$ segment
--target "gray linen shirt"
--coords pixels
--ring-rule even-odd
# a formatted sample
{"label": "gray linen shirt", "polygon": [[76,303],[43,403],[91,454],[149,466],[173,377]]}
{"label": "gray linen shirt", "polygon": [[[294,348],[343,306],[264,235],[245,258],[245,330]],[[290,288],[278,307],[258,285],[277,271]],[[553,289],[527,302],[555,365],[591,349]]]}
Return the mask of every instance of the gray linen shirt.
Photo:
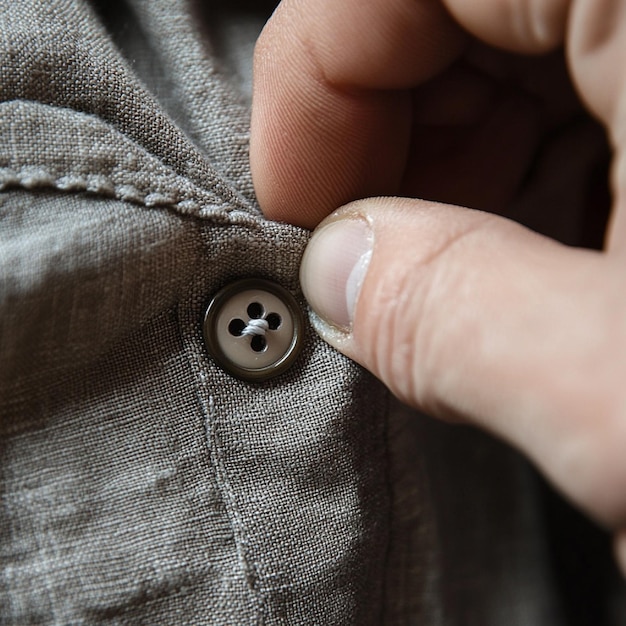
{"label": "gray linen shirt", "polygon": [[[306,330],[305,347],[294,367],[274,380],[254,384],[235,379],[211,361],[200,330],[205,306],[216,290],[238,278],[268,277],[290,290],[305,308],[297,280],[299,260],[308,236],[304,230],[263,220],[254,197],[248,163],[250,64],[253,42],[272,6],[262,3],[173,0],[0,0],[0,624],[307,624],[538,625],[619,623],[621,587],[605,559],[604,543],[572,513],[560,511],[558,520],[583,525],[573,542],[595,538],[593,572],[602,584],[579,585],[575,567],[563,574],[553,543],[563,532],[551,532],[544,504],[555,501],[523,461],[502,445],[467,429],[440,425],[399,406],[372,378]],[[593,607],[593,622],[580,621],[580,606]],[[571,597],[571,589],[586,589],[582,598]]]}

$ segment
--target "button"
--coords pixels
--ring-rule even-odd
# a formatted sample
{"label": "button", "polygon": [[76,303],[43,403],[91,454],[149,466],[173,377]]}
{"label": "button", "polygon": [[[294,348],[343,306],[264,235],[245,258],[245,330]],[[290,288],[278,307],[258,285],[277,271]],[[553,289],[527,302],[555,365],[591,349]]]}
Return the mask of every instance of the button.
{"label": "button", "polygon": [[303,343],[304,319],[301,309],[292,294],[275,283],[261,279],[244,279],[227,286],[218,292],[211,301],[206,311],[203,328],[205,340],[210,354],[221,367],[231,374],[244,380],[259,382],[281,374],[293,364]]}

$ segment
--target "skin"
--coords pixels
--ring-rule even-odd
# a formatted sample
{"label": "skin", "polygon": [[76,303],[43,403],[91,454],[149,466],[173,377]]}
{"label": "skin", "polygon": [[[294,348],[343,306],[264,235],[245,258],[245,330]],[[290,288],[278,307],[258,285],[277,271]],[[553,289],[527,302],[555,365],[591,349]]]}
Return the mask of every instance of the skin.
{"label": "skin", "polygon": [[[256,47],[251,147],[251,162],[257,195],[267,217],[313,229],[339,206],[358,200],[333,215],[332,221],[365,219],[376,244],[349,329],[339,337],[331,333],[324,338],[382,379],[402,400],[441,418],[475,423],[522,449],[565,495],[615,534],[618,559],[626,571],[626,241],[626,109],[626,4],[621,0],[381,0],[283,0],[266,27]],[[611,147],[609,208],[599,193],[589,193],[590,183],[607,156],[603,136],[591,117],[601,122]],[[585,240],[589,223],[602,224],[607,209],[610,217],[601,251],[572,246]]]}

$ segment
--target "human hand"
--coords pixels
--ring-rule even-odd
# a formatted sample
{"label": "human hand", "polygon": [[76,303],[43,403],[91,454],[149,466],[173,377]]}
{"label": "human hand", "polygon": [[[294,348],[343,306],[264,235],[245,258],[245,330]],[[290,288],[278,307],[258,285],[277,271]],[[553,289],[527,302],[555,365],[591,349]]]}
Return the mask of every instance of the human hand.
{"label": "human hand", "polygon": [[[492,431],[524,451],[561,490],[596,519],[616,532],[618,556],[626,570],[626,301],[624,291],[626,243],[625,186],[626,5],[618,0],[599,2],[576,0],[531,1],[397,0],[283,0],[261,37],[256,51],[251,156],[255,188],[267,216],[312,228],[342,203],[374,195],[417,196],[439,202],[392,197],[361,200],[335,212],[315,233],[301,266],[302,287],[319,320],[318,329],[327,341],[378,375],[400,399],[440,417],[471,422]],[[570,73],[587,107],[604,122],[614,147],[611,222],[603,253],[569,247],[520,226],[512,217],[571,243],[578,239],[586,195],[583,190],[603,152],[591,124],[580,122],[581,107],[569,88],[559,57],[522,58],[488,49],[485,43],[521,53],[542,53],[565,45]]]}

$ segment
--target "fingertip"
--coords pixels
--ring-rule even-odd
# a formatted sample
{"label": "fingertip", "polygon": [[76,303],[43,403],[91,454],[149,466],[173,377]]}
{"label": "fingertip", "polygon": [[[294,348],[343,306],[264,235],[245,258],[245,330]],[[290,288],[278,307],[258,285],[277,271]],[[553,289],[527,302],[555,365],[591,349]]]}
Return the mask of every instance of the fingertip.
{"label": "fingertip", "polygon": [[268,218],[311,228],[337,207],[363,197],[398,193],[405,167],[411,136],[411,88],[447,67],[461,52],[465,38],[438,0],[428,0],[416,3],[412,0],[376,0],[365,5],[357,0],[312,0],[283,0],[261,35],[255,51],[254,81],[250,149],[250,159],[255,190],[262,210]]}
{"label": "fingertip", "polygon": [[251,127],[250,160],[257,199],[265,216],[271,219],[311,229],[338,207],[363,197],[397,193],[403,176],[411,135],[411,98],[408,92],[356,92],[336,90],[323,83],[299,76],[290,81],[286,79],[276,87],[255,89]]}
{"label": "fingertip", "polygon": [[366,220],[357,215],[352,215],[339,212],[324,221],[315,232],[304,254],[300,271],[300,281],[304,294],[314,311],[325,323],[347,333],[351,330],[355,307],[366,271],[372,254],[373,240],[372,232]]}

